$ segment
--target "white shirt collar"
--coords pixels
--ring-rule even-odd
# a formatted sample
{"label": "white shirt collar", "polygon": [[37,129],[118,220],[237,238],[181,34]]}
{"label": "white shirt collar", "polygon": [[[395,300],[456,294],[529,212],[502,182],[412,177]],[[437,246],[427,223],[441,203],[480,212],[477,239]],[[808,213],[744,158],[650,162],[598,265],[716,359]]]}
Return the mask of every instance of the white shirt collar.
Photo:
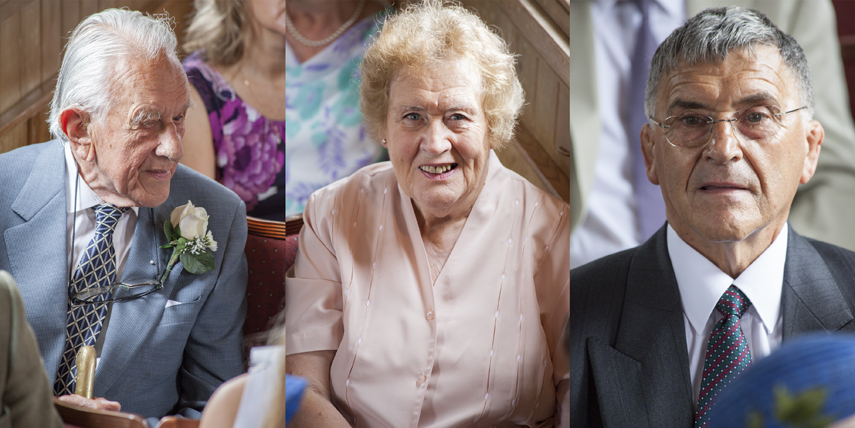
{"label": "white shirt collar", "polygon": [[[67,201],[67,213],[75,213],[105,203],[105,201],[93,191],[89,185],[82,179],[77,180],[79,176],[77,163],[71,152],[70,144],[65,143],[64,148],[67,177],[66,181]],[[139,207],[132,207],[133,212],[138,215]],[[74,205],[75,199],[75,186],[77,186],[76,206]]]}
{"label": "white shirt collar", "polygon": [[735,284],[750,300],[754,309],[759,316],[768,335],[772,332],[779,318],[788,236],[788,225],[784,226],[771,245],[734,280],[710,261],[681,239],[669,224],[667,228],[667,247],[680,292],[684,312],[695,333],[702,332],[719,299],[731,284]]}

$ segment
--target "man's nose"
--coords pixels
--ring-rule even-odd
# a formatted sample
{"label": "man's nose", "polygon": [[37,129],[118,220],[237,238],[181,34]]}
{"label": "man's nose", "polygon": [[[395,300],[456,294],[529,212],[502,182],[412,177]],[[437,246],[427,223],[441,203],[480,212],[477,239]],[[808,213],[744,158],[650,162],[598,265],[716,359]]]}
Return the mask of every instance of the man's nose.
{"label": "man's nose", "polygon": [[159,156],[168,158],[176,163],[183,157],[182,134],[175,124],[168,124],[160,136],[160,140],[155,153]]}
{"label": "man's nose", "polygon": [[719,163],[723,164],[732,161],[740,160],[742,157],[742,141],[744,138],[735,127],[734,123],[735,119],[724,119],[716,121],[712,125],[710,142],[705,150],[705,155]]}

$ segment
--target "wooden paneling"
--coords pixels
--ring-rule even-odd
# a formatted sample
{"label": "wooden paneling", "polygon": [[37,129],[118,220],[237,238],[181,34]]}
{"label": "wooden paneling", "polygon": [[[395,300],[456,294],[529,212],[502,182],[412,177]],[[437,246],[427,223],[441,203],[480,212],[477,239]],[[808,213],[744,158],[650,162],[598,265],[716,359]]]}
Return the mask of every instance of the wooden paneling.
{"label": "wooden paneling", "polygon": [[62,46],[62,35],[60,27],[61,23],[61,2],[55,2],[47,1],[41,3],[40,11],[41,15],[40,35],[41,39],[41,59],[42,69],[40,75],[41,82],[53,81],[59,69]]}
{"label": "wooden paneling", "polygon": [[569,4],[566,0],[506,0],[500,1],[464,0],[462,4],[477,11],[484,21],[498,30],[508,43],[511,51],[519,56],[517,67],[519,77],[526,94],[526,101],[517,130],[517,139],[498,155],[506,166],[514,170],[542,189],[569,201],[570,144],[569,129]]}
{"label": "wooden paneling", "polygon": [[27,123],[21,123],[9,129],[4,135],[0,135],[0,153],[12,150],[21,146],[20,141],[25,141],[27,137]]}
{"label": "wooden paneling", "polygon": [[21,98],[21,86],[19,60],[21,47],[19,42],[20,24],[20,15],[19,10],[0,21],[0,58],[4,59],[0,64],[0,112],[4,111],[13,105],[17,100]]}
{"label": "wooden paneling", "polygon": [[186,18],[193,8],[191,0],[0,0],[0,153],[25,145],[49,140],[46,111],[54,89],[56,76],[61,63],[61,52],[71,32],[83,18],[101,10],[114,7],[125,7],[150,13],[165,11],[175,18],[177,34],[181,43],[186,25]]}

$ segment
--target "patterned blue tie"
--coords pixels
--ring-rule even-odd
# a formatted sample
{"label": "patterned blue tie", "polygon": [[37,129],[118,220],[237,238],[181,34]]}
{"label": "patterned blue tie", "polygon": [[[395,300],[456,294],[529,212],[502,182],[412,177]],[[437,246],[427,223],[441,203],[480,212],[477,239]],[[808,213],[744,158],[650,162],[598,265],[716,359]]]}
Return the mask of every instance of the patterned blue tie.
{"label": "patterned blue tie", "polygon": [[[73,276],[69,289],[69,297],[91,287],[107,287],[115,282],[116,274],[115,251],[113,247],[113,233],[118,222],[122,215],[129,208],[120,208],[107,204],[95,206],[96,216],[96,229],[94,237],[87,247]],[[76,305],[69,304],[67,315],[67,337],[61,362],[57,373],[54,389],[55,395],[65,395],[74,393],[76,372],[76,354],[83,345],[94,345],[106,316],[107,303]],[[100,295],[94,300],[101,301],[108,299],[110,295]]]}
{"label": "patterned blue tie", "polygon": [[751,354],[740,324],[740,318],[751,305],[750,300],[736,286],[731,285],[721,297],[715,308],[725,317],[716,323],[711,333],[706,350],[704,368],[695,419],[695,428],[707,427],[709,422],[708,418],[710,408],[715,404],[715,399],[722,389],[751,364]]}

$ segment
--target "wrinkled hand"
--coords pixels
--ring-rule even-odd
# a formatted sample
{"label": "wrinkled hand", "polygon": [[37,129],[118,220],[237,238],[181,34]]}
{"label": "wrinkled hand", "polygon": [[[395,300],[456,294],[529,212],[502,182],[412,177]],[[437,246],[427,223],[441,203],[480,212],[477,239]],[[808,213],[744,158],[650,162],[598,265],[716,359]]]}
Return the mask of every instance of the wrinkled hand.
{"label": "wrinkled hand", "polygon": [[117,411],[121,411],[121,405],[117,402],[108,400],[102,397],[97,397],[93,399],[88,399],[82,396],[74,394],[69,395],[64,395],[57,398],[59,401],[81,407],[98,410]]}

